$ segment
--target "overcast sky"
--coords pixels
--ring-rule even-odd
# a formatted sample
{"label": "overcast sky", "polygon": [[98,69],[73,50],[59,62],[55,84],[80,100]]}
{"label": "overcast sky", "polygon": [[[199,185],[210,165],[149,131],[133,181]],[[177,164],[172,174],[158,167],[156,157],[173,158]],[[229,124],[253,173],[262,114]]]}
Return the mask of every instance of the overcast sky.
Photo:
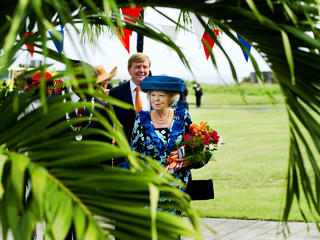
{"label": "overcast sky", "polygon": [[[216,84],[229,83],[233,83],[232,77],[228,62],[218,47],[214,46],[213,50],[219,70],[220,76],[214,68],[210,58],[207,60],[202,46],[198,42],[195,34],[180,31],[175,34],[177,34],[175,42],[181,49],[187,58],[193,72],[194,76],[186,69],[175,52],[162,44],[144,37],[144,53],[148,55],[152,63],[151,68],[153,75],[165,74],[182,78],[189,81],[196,80],[203,83],[211,83]],[[136,53],[136,33],[133,33],[130,39],[130,55],[126,50],[116,36],[110,36],[106,34],[100,37],[94,45],[88,43],[82,44],[79,37],[72,28],[69,33],[75,38],[74,45],[69,36],[65,30],[64,49],[64,54],[68,57],[74,59],[80,59],[94,65],[102,64],[109,73],[114,66],[118,66],[118,73],[115,79],[129,79],[129,75],[127,71],[127,61],[131,54]],[[253,69],[251,61],[246,62],[240,47],[234,43],[226,34],[220,34],[221,43],[230,57],[238,73],[238,77],[240,81],[245,77],[249,76]],[[145,21],[154,25],[160,29],[162,25],[174,25],[152,9],[148,7],[145,13]],[[261,71],[269,71],[269,68],[264,61],[254,49],[250,51],[256,59]],[[14,65],[18,65],[18,63],[28,63],[30,60],[30,54],[22,51]],[[160,9],[177,21],[179,11],[171,9]],[[62,69],[63,65],[55,64],[53,68],[58,69]],[[55,49],[54,43],[48,43],[48,47]],[[43,59],[35,54],[32,59]]]}

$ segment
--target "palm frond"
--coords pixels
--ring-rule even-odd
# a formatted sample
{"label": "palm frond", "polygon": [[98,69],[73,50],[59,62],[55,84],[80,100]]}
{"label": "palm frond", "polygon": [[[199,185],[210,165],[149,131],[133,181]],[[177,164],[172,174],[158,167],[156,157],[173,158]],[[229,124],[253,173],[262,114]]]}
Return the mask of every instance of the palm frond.
{"label": "palm frond", "polygon": [[[45,220],[46,224],[45,237],[55,239],[64,238],[68,232],[72,223],[74,223],[78,237],[93,236],[97,239],[104,239],[109,235],[121,235],[126,238],[132,233],[135,239],[148,238],[150,230],[161,239],[170,239],[170,235],[180,234],[196,238],[200,231],[194,229],[197,222],[195,213],[189,210],[188,196],[170,184],[171,175],[167,174],[169,178],[159,177],[157,173],[138,159],[136,154],[131,152],[128,144],[117,147],[109,143],[94,141],[86,141],[78,142],[73,140],[75,133],[62,134],[69,128],[69,123],[64,121],[60,124],[53,124],[67,112],[80,106],[90,107],[90,103],[82,103],[64,102],[60,99],[70,97],[65,95],[48,102],[48,112],[44,113],[41,107],[27,114],[22,114],[33,99],[28,96],[19,97],[18,112],[11,111],[13,94],[5,100],[5,104],[1,105],[2,114],[7,114],[8,124],[1,127],[1,161],[0,208],[6,210],[0,215],[4,238],[10,228],[15,238],[27,239],[31,237],[32,230],[37,222]],[[152,214],[146,206],[150,206],[150,185],[171,197],[177,208],[184,212],[186,216],[190,216],[193,227],[179,217],[168,213]],[[127,157],[135,162],[131,171],[111,166],[112,158]],[[94,119],[102,122],[108,130],[113,130],[110,124],[99,116]],[[85,134],[95,133],[110,136],[106,130],[101,132],[94,130],[87,130]],[[27,197],[25,200],[24,189],[28,182]],[[141,165],[140,171],[135,171],[134,165]],[[28,232],[23,234],[24,228],[28,221]],[[123,232],[114,231],[114,226],[121,228]],[[151,206],[156,206],[157,199],[151,201]],[[112,136],[117,140],[120,134]],[[75,124],[80,119],[74,119]]]}

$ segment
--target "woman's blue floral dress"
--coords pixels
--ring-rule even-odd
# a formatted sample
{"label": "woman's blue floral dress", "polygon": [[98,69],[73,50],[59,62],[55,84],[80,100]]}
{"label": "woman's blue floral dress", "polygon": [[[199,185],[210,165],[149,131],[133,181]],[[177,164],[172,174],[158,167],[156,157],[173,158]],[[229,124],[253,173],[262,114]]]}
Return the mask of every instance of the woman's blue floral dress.
{"label": "woman's blue floral dress", "polygon": [[[141,111],[137,114],[134,125],[131,142],[131,147],[133,151],[139,152],[145,155],[155,159],[164,167],[167,165],[166,158],[170,156],[170,152],[174,150],[175,143],[180,143],[184,134],[189,131],[189,127],[192,122],[189,113],[182,107],[175,109],[174,119],[170,127],[168,128],[155,129],[150,117],[150,111]],[[173,173],[173,176],[187,184],[191,174],[189,168],[183,167],[183,168]],[[183,191],[186,189],[179,188]]]}

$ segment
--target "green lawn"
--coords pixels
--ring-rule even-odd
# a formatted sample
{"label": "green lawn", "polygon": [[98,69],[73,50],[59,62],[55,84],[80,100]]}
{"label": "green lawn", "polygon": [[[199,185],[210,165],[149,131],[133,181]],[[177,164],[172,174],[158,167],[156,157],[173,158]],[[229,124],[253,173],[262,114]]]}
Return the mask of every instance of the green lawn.
{"label": "green lawn", "polygon": [[[273,106],[267,96],[263,95],[255,96],[251,95],[252,101],[256,103],[248,105],[242,103],[238,93],[220,93],[218,100],[214,91],[208,93],[201,108],[195,108],[191,103],[190,112],[193,122],[199,122],[204,120],[222,136],[225,143],[215,154],[214,160],[204,167],[193,171],[193,179],[200,179],[214,178],[215,200],[193,201],[192,203],[202,217],[211,217],[280,220],[285,200],[286,178],[289,148],[289,132],[287,116],[283,103]],[[290,220],[303,220],[296,206],[290,215]],[[230,107],[219,107],[224,98],[233,103]],[[276,98],[281,99],[281,95],[276,94]],[[261,105],[269,109],[260,109]]]}
{"label": "green lawn", "polygon": [[[240,94],[239,89],[234,86],[224,86],[210,85],[202,85],[203,89],[202,104],[203,107],[219,107],[223,108],[236,107],[241,107],[245,106],[253,108],[270,107],[275,108],[279,108],[283,107],[283,98],[279,87],[275,84],[266,84],[264,89],[257,84],[245,84],[241,85],[240,89],[244,94],[245,99],[248,103],[245,102]],[[188,86],[189,92],[187,99],[190,105],[191,106],[195,106],[195,94],[192,86]],[[265,90],[272,94],[274,101],[266,94]],[[277,104],[272,104],[275,102]]]}

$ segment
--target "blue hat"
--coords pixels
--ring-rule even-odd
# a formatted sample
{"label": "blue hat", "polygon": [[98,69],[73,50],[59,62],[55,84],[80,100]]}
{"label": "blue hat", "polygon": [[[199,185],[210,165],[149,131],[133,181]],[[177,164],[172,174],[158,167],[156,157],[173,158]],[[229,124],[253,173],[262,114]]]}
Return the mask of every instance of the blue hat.
{"label": "blue hat", "polygon": [[175,92],[183,92],[185,89],[185,84],[183,80],[179,78],[167,76],[165,75],[162,75],[158,76],[149,76],[144,79],[139,85],[142,91],[146,92],[150,90],[157,90]]}

